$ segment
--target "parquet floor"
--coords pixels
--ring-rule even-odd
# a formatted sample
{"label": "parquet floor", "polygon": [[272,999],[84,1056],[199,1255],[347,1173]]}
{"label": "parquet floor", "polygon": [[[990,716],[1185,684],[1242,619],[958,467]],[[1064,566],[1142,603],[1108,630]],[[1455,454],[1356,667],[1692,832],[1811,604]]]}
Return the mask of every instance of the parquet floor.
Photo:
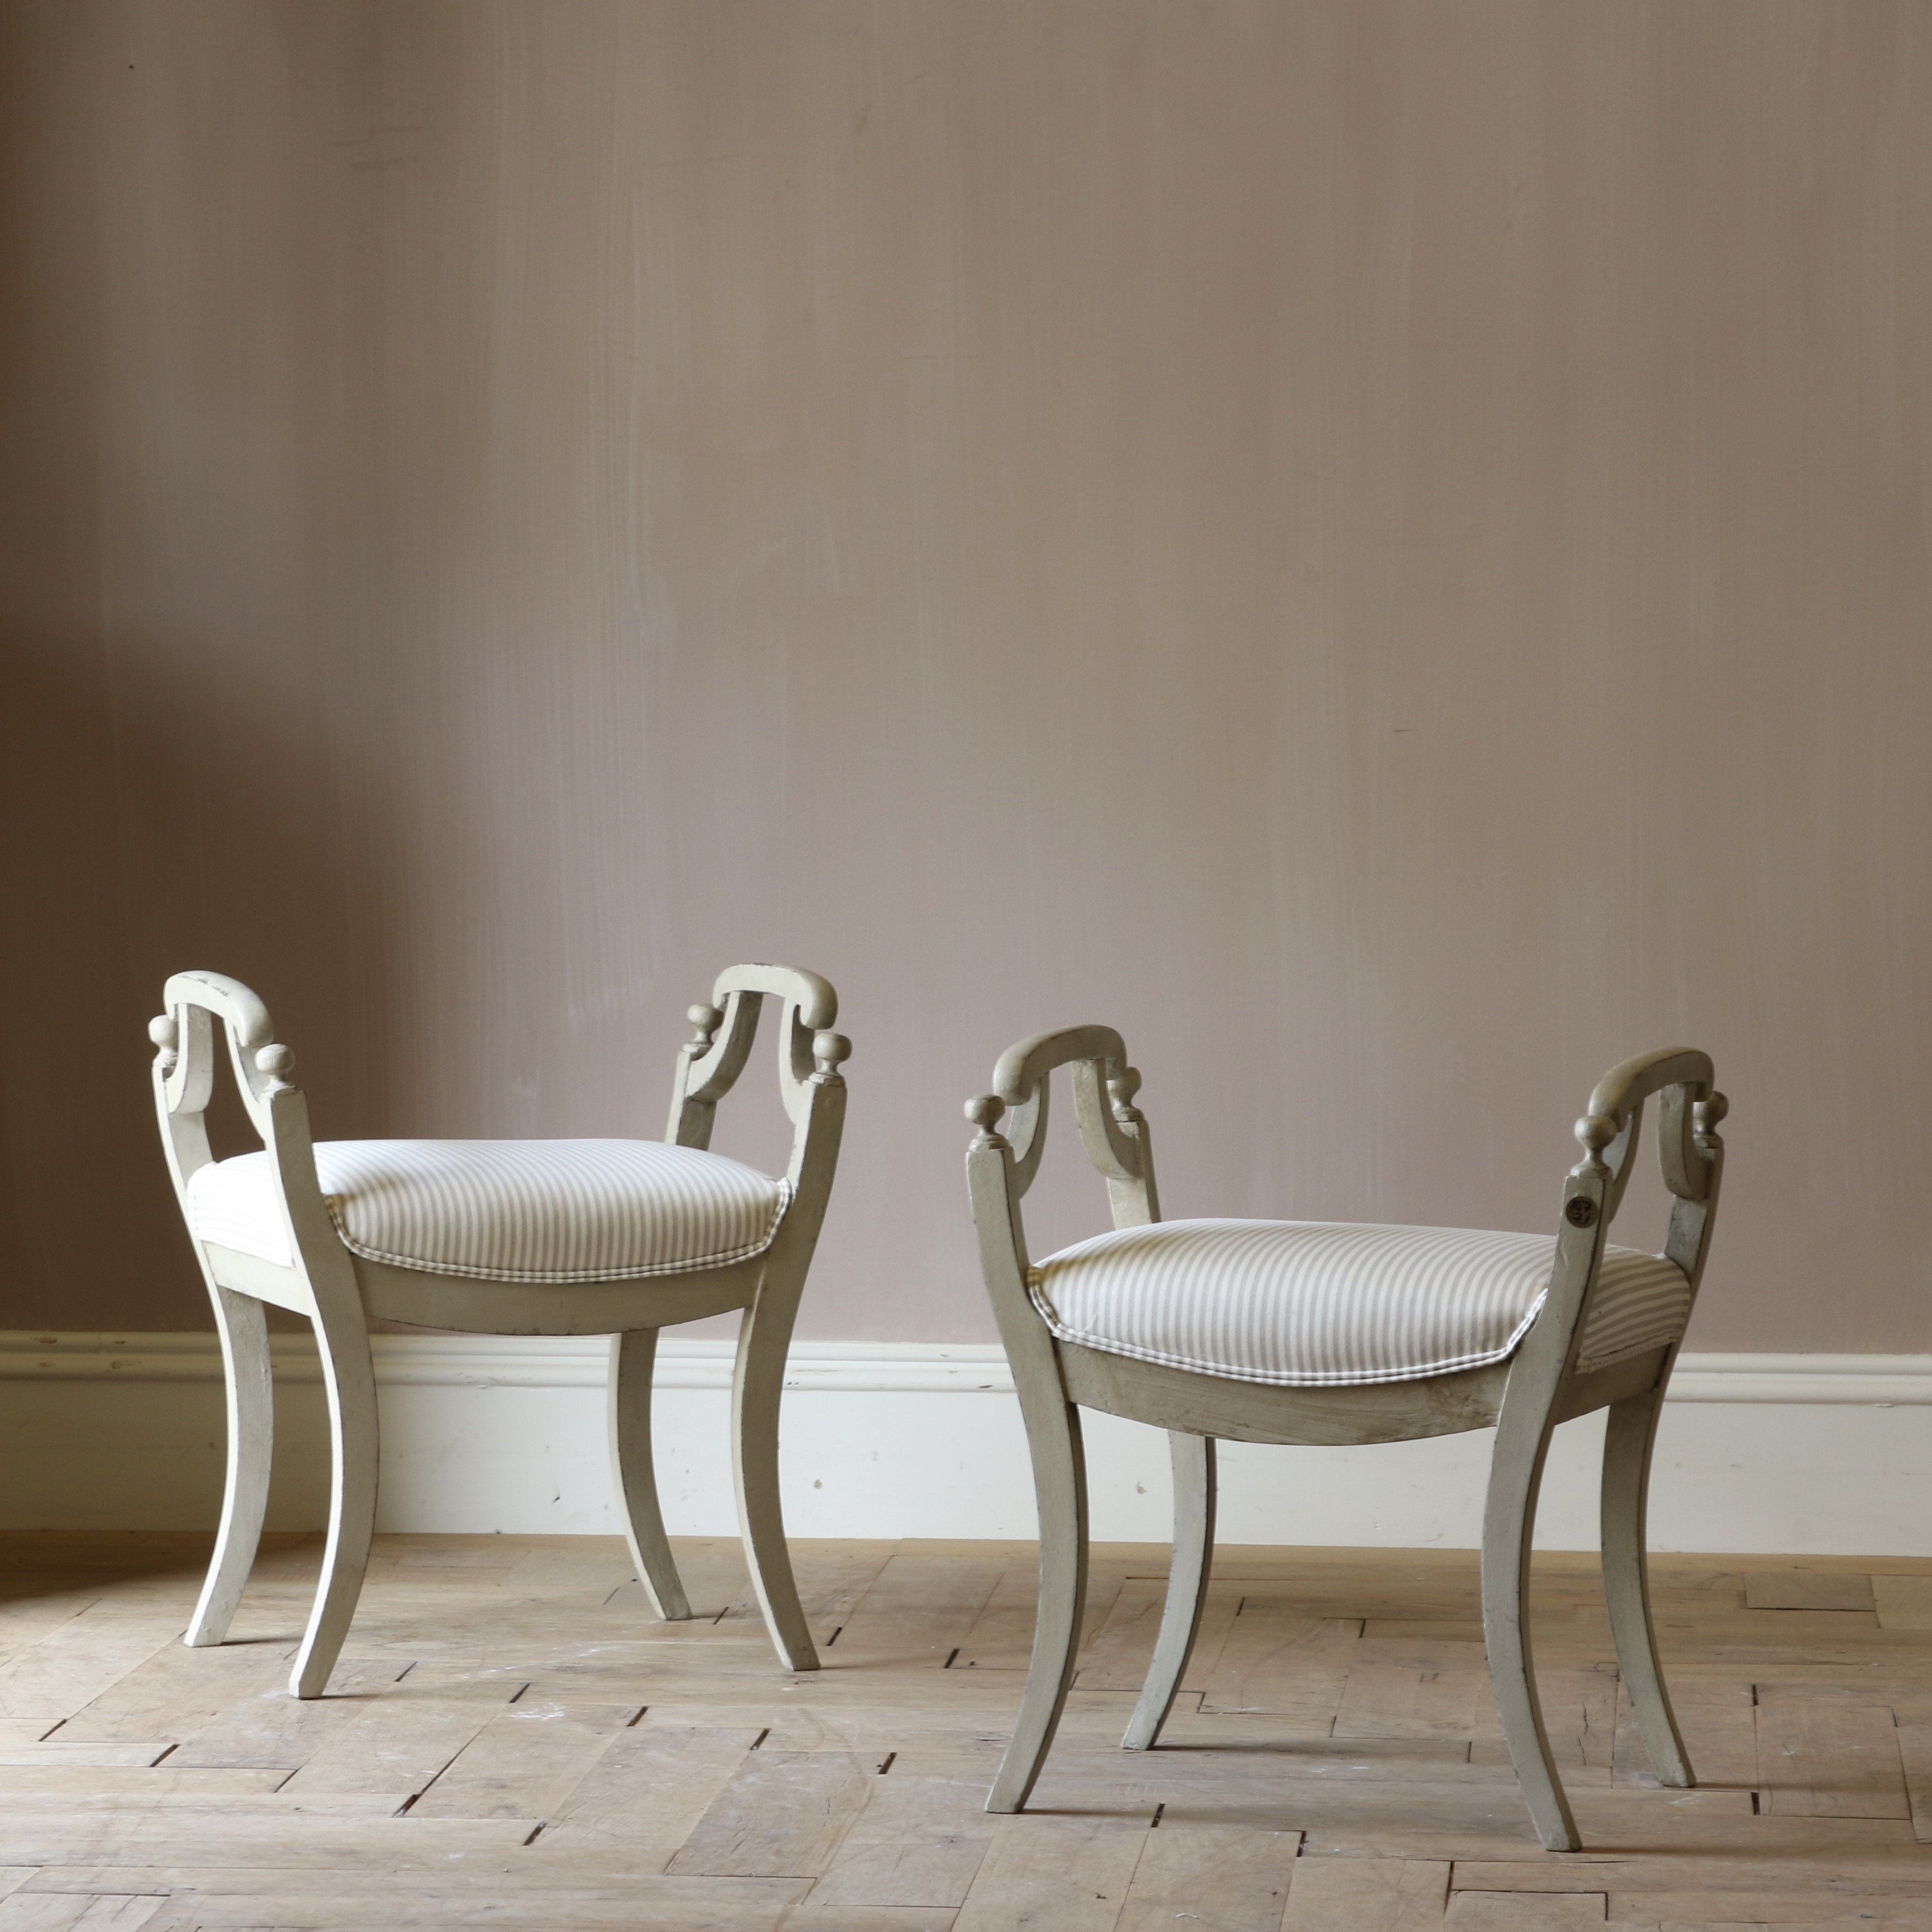
{"label": "parquet floor", "polygon": [[1125,1545],[1099,1549],[1084,1666],[1033,1812],[995,1820],[980,1808],[1017,1700],[1031,1624],[1032,1552],[1028,1545],[800,1544],[798,1568],[827,1667],[814,1677],[782,1674],[747,1602],[734,1545],[688,1540],[680,1550],[703,1620],[668,1627],[649,1620],[614,1540],[501,1537],[386,1537],[332,1696],[302,1706],[281,1690],[316,1557],[314,1543],[286,1539],[264,1556],[230,1645],[194,1653],[178,1642],[206,1544],[188,1538],[43,1536],[0,1538],[0,1932],[92,1928],[676,1928],[676,1932],[1003,1932],[1033,1926],[1066,1932],[1529,1932],[1546,1927],[1931,1926],[1932,1562],[1669,1558],[1657,1565],[1664,1640],[1702,1787],[1686,1794],[1656,1788],[1628,1728],[1593,1566],[1579,1557],[1539,1563],[1539,1636],[1546,1702],[1588,1850],[1545,1855],[1531,1835],[1501,1744],[1482,1664],[1474,1558],[1453,1552],[1226,1550],[1188,1689],[1160,1750],[1132,1756],[1115,1748],[1158,1619],[1162,1552]]}

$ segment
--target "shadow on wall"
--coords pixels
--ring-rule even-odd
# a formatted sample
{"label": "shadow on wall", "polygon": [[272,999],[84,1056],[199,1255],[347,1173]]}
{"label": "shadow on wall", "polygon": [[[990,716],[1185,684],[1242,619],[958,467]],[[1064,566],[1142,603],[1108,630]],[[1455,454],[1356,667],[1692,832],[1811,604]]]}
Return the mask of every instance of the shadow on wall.
{"label": "shadow on wall", "polygon": [[[256,984],[302,1057],[329,1068],[318,1131],[339,1135],[380,1130],[388,1096],[382,1047],[364,1016],[382,1011],[390,896],[382,797],[331,694],[326,589],[303,580],[298,539],[311,510],[285,406],[299,371],[250,358],[256,316],[205,277],[209,254],[155,218],[156,208],[192,206],[178,180],[156,188],[128,116],[87,101],[90,75],[104,62],[138,82],[134,52],[114,44],[110,14],[26,7],[0,25],[0,798],[4,1090],[0,1118],[0,1325],[68,1330],[206,1328],[207,1306],[165,1174],[148,1094],[145,1030],[169,971],[209,967]],[[225,335],[201,340],[190,323],[240,306]]]}
{"label": "shadow on wall", "polygon": [[328,1067],[317,1125],[323,1134],[364,1131],[386,1112],[381,1042],[369,1034],[386,956],[379,815],[370,800],[346,796],[317,741],[274,730],[200,677],[191,647],[79,632],[0,644],[7,700],[0,734],[0,808],[5,819],[4,1126],[0,1149],[0,1235],[7,1256],[0,1327],[159,1330],[208,1327],[205,1299],[164,1170],[148,1095],[144,1031],[168,972],[197,965],[230,972],[260,988],[298,1053]]}

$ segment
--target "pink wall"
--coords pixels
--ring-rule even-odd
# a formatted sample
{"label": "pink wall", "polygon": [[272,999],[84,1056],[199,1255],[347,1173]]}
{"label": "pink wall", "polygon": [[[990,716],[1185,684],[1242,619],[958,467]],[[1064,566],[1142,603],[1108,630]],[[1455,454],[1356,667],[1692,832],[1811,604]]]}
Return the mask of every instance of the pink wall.
{"label": "pink wall", "polygon": [[1692,1345],[1705,1348],[1932,1351],[1922,1124],[1932,1076],[1926,848],[1932,829],[1932,14],[1917,0],[1415,4],[1102,0],[481,4],[481,0],[19,0],[0,19],[0,318],[7,860],[3,1324],[158,1329],[204,1322],[147,1114],[143,1028],[167,969],[207,964],[256,982],[293,1046],[325,1135],[658,1133],[683,1007],[734,957],[783,957],[832,976],[856,1046],[848,1154],[804,1325],[818,1337],[986,1338],[962,1199],[961,1104],[1017,1034],[1089,1016],[1120,1025],[1144,1071],[1168,1210],[1545,1226],[1594,1077],[1643,1046],[1707,1045],[1734,1100],[1726,1218]]}

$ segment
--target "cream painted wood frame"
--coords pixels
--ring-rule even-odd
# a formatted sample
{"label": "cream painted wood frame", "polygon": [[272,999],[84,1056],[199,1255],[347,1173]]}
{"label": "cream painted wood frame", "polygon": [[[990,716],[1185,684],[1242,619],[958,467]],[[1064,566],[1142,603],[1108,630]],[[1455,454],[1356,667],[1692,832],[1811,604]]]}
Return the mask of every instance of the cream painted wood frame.
{"label": "cream painted wood frame", "polygon": [[364,1577],[376,1506],[378,1435],[368,1321],[376,1317],[430,1329],[502,1335],[609,1335],[608,1414],[612,1468],[637,1574],[659,1616],[682,1620],[690,1611],[663,1527],[652,1468],[650,1416],[653,1357],[662,1327],[742,1309],[732,1386],[734,1474],[740,1520],[753,1583],[779,1657],[794,1671],[819,1667],[793,1577],[781,1515],[777,1463],[779,1406],[789,1339],[836,1171],[845,1109],[848,1040],[832,1031],[836,994],[818,975],[785,967],[741,964],[718,976],[710,1004],[689,1010],[697,1033],[679,1055],[666,1141],[699,1150],[708,1147],[716,1106],[744,1070],[766,997],[778,1001],[778,1059],[781,1093],[794,1126],[788,1204],[771,1243],[758,1255],[706,1270],[646,1279],[537,1284],[493,1281],[389,1265],[354,1254],[338,1236],[318,1184],[305,1094],[289,1079],[294,1061],[260,999],[237,981],[208,972],[172,976],[150,1034],[158,1049],[152,1072],[164,1144],[185,1220],[189,1179],[213,1158],[204,1118],[216,1075],[215,1023],[223,1025],[239,1094],[270,1156],[293,1263],[283,1267],[190,1235],[209,1288],[227,1373],[226,1490],[212,1562],[184,1640],[195,1647],[221,1642],[233,1617],[259,1544],[270,1477],[273,1390],[264,1304],[288,1309],[314,1323],[332,1436],[331,1504],[320,1580],[290,1684],[297,1697],[320,1696],[342,1646]]}
{"label": "cream painted wood frame", "polygon": [[1013,1735],[986,1805],[998,1814],[1022,1810],[1049,1750],[1073,1676],[1088,1577],[1088,1502],[1079,1408],[1092,1408],[1168,1430],[1174,1484],[1174,1548],[1163,1616],[1150,1671],[1123,1742],[1125,1749],[1153,1748],[1173,1702],[1200,1622],[1213,1557],[1216,1438],[1273,1444],[1337,1445],[1413,1439],[1498,1425],[1483,1528],[1482,1585],[1486,1650],[1504,1732],[1537,1832],[1550,1850],[1578,1850],[1582,1843],[1550,1752],[1535,1684],[1529,1630],[1529,1557],[1537,1496],[1552,1431],[1559,1421],[1608,1408],[1600,1492],[1604,1587],[1619,1664],[1647,1751],[1662,1784],[1682,1787],[1694,1781],[1656,1654],[1646,1565],[1644,1517],[1657,1418],[1678,1342],[1585,1375],[1575,1368],[1610,1228],[1630,1173],[1646,1097],[1659,1095],[1660,1167],[1673,1200],[1664,1254],[1687,1274],[1694,1300],[1707,1253],[1723,1167],[1718,1126],[1727,1110],[1706,1054],[1671,1048],[1630,1059],[1604,1076],[1575,1132],[1586,1155],[1564,1180],[1552,1276],[1540,1314],[1506,1362],[1412,1381],[1352,1386],[1271,1387],[1140,1360],[1057,1340],[1032,1300],[1021,1204],[1042,1157],[1052,1070],[1070,1064],[1082,1142],[1106,1183],[1117,1228],[1160,1220],[1148,1124],[1133,1102],[1142,1081],[1113,1029],[1089,1025],[1041,1034],[1016,1044],[997,1064],[992,1092],[968,1102],[967,1117],[979,1130],[966,1163],[982,1265],[1022,1406],[1034,1468],[1040,1530],[1040,1599],[1029,1676]]}

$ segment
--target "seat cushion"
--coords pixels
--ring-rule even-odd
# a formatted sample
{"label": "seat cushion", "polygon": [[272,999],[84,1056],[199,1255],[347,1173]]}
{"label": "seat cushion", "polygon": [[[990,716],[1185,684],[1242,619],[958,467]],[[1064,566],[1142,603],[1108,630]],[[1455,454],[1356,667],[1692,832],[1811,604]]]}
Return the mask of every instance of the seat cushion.
{"label": "seat cushion", "polygon": [[[1197,1219],[1107,1232],[1050,1257],[1030,1273],[1033,1298],[1056,1336],[1100,1350],[1235,1379],[1291,1387],[1376,1383],[1414,1379],[1500,1362],[1514,1351],[1540,1310],[1554,1264],[1553,1238],[1464,1229]],[[1690,1289],[1685,1274],[1667,1259],[1608,1246],[1577,1365],[1592,1370],[1677,1339],[1688,1321]]]}
{"label": "seat cushion", "polygon": [[[674,1274],[712,1268],[760,1253],[774,1238],[789,1195],[786,1184],[724,1156],[659,1142],[595,1139],[514,1142],[368,1141],[316,1143],[317,1178],[338,1234],[355,1254],[402,1268],[500,1281],[562,1283]],[[292,1256],[266,1151],[213,1162],[195,1172],[187,1189],[188,1222],[196,1238],[287,1266]]]}

